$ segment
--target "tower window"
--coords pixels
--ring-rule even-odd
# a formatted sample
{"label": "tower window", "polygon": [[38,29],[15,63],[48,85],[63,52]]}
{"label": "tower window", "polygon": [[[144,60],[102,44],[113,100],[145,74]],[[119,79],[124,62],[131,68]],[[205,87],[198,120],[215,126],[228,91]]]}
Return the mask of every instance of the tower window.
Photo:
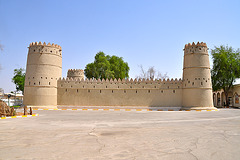
{"label": "tower window", "polygon": [[124,93],[126,93],[126,90],[124,90]]}
{"label": "tower window", "polygon": [[173,93],[175,93],[175,90],[173,90]]}
{"label": "tower window", "polygon": [[90,90],[87,91],[90,93]]}
{"label": "tower window", "polygon": [[148,93],[150,93],[150,90],[148,90]]}
{"label": "tower window", "polygon": [[194,82],[192,82],[192,85],[194,85]]}
{"label": "tower window", "polygon": [[35,83],[34,84],[35,86]]}
{"label": "tower window", "polygon": [[113,94],[113,89],[112,92]]}
{"label": "tower window", "polygon": [[39,84],[40,86],[40,81]]}
{"label": "tower window", "polygon": [[107,89],[107,86],[106,87]]}
{"label": "tower window", "polygon": [[137,94],[137,89],[136,92]]}
{"label": "tower window", "polygon": [[101,94],[101,89],[100,92]]}
{"label": "tower window", "polygon": [[67,92],[67,89],[64,91]]}
{"label": "tower window", "polygon": [[201,85],[203,85],[203,82],[201,82]]}
{"label": "tower window", "polygon": [[50,86],[50,81],[49,84]]}
{"label": "tower window", "polygon": [[78,93],[78,88],[77,91]]}
{"label": "tower window", "polygon": [[161,93],[163,93],[163,90],[161,90]]}
{"label": "tower window", "polygon": [[30,86],[30,81],[29,84]]}

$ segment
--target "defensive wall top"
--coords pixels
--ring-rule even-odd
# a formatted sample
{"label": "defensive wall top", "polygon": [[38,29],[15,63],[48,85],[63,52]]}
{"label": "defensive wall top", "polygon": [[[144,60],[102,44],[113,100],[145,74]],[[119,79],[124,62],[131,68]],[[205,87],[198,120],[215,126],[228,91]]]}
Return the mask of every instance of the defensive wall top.
{"label": "defensive wall top", "polygon": [[183,49],[186,49],[192,47],[199,47],[197,46],[207,47],[206,43],[201,42],[200,44],[198,41],[196,45],[193,41],[192,45],[191,43],[185,44],[185,48]]}
{"label": "defensive wall top", "polygon": [[121,81],[120,77],[117,81],[116,77],[115,79],[105,79],[107,80],[103,79],[102,80],[100,79],[91,79],[93,78],[89,79],[82,79],[78,78],[76,79],[70,78],[66,77],[68,78],[60,78],[59,81],[73,81],[90,82],[105,82],[124,83],[122,82],[127,83],[127,82],[131,83],[133,82],[138,83],[143,82],[147,83],[160,82],[182,82],[182,81],[181,77],[180,79],[174,78],[176,79],[171,78],[173,79],[154,79],[156,80],[150,79],[123,79]]}
{"label": "defensive wall top", "polygon": [[68,72],[83,72],[85,70],[81,69],[68,69]]}
{"label": "defensive wall top", "polygon": [[46,42],[42,43],[43,42],[34,42],[30,43],[29,47],[36,46],[45,46],[54,47],[60,49],[62,49],[61,46],[53,43],[52,44],[50,43],[46,44]]}

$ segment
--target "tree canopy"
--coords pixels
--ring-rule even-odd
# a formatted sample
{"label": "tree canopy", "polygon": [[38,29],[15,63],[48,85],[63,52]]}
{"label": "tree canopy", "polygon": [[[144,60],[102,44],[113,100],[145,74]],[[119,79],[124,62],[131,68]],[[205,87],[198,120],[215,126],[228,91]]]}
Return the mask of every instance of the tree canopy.
{"label": "tree canopy", "polygon": [[90,78],[101,79],[120,79],[128,78],[129,76],[128,74],[130,69],[127,62],[124,62],[122,57],[113,56],[105,55],[105,53],[103,52],[99,52],[95,55],[95,59],[93,63],[90,63],[86,65],[84,72],[85,72],[85,76],[90,79]]}
{"label": "tree canopy", "polygon": [[16,87],[17,92],[18,91],[22,91],[22,93],[24,93],[24,89],[25,75],[25,70],[22,68],[18,69],[14,69],[14,77],[12,78],[12,82],[15,83]]}
{"label": "tree canopy", "polygon": [[211,51],[213,62],[213,67],[211,71],[212,79],[212,86],[214,91],[221,89],[223,89],[225,94],[226,102],[227,100],[227,105],[229,104],[228,99],[228,93],[236,79],[239,78],[240,78],[240,54],[239,49],[237,50],[235,50],[231,47],[221,45],[220,47],[214,47],[216,48],[211,50]]}

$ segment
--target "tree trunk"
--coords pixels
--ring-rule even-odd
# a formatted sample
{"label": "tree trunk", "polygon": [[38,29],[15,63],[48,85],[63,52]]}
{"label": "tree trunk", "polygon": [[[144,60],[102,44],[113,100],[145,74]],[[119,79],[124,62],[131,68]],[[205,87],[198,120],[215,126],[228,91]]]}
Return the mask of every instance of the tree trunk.
{"label": "tree trunk", "polygon": [[228,91],[225,91],[225,95],[226,103],[226,107],[230,107],[229,106],[228,93]]}

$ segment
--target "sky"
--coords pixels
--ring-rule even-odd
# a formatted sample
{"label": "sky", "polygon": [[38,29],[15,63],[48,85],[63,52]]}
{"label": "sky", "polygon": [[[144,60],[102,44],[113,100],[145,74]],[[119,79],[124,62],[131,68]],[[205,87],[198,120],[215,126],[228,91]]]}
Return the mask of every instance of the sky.
{"label": "sky", "polygon": [[[87,64],[94,61],[94,57],[97,52],[102,51],[106,54],[123,57],[124,61],[128,63],[130,70],[129,74],[130,78],[136,78],[140,73],[140,64],[147,70],[151,66],[162,73],[167,73],[169,78],[182,78],[183,54],[183,49],[185,44],[193,42],[206,42],[210,51],[214,46],[225,45],[231,46],[236,49],[240,47],[240,0],[203,0],[199,1],[195,0],[123,0],[67,0],[0,0],[0,44],[4,45],[4,50],[0,52],[0,88],[3,88],[5,92],[15,91],[15,84],[11,81],[14,69],[22,68],[26,68],[28,47],[31,42],[48,42],[60,45],[63,51],[62,60],[63,64],[62,72],[62,76],[65,77],[68,69],[84,69]],[[211,58],[210,62],[212,66]]]}

